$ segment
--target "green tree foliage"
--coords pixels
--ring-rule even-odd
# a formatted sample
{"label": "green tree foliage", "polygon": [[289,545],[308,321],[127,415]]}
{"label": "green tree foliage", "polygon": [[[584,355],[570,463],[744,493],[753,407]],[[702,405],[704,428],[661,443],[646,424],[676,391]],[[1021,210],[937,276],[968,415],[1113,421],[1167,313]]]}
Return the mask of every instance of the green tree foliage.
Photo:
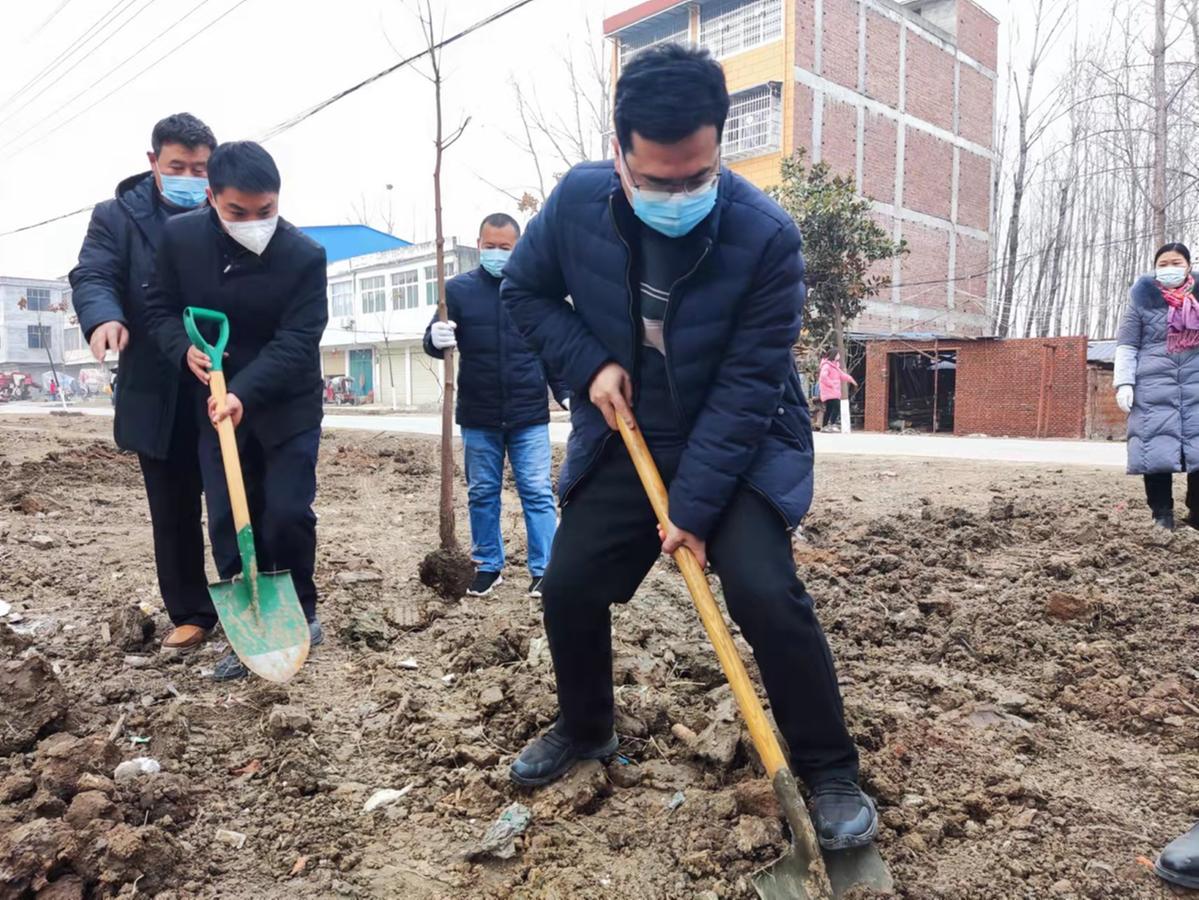
{"label": "green tree foliage", "polygon": [[853,180],[833,174],[825,162],[807,166],[802,149],[781,163],[781,183],[768,192],[798,224],[802,234],[808,293],[801,341],[809,351],[822,351],[833,345],[845,360],[844,328],[860,314],[865,299],[891,287],[891,277],[875,264],[908,252],[905,241],[895,242],[872,217],[870,202],[856,194]]}

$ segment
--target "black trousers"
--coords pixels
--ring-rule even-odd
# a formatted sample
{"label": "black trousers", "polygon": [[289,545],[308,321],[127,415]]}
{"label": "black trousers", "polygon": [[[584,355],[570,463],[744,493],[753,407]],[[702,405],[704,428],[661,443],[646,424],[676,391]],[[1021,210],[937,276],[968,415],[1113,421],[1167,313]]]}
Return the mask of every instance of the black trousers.
{"label": "black trousers", "polygon": [[[1161,473],[1145,474],[1144,479],[1147,501],[1154,515],[1170,512],[1174,510],[1173,487],[1173,473]],[[1199,470],[1187,474],[1187,489],[1185,502],[1193,518],[1199,519]]]}
{"label": "black trousers", "polygon": [[840,420],[841,408],[841,403],[839,399],[827,401],[823,401],[824,405],[824,414],[823,427],[827,428],[832,425],[838,424]]}
{"label": "black trousers", "polygon": [[[793,768],[810,785],[835,777],[857,778],[858,753],[847,730],[831,654],[808,595],[796,572],[790,536],[781,518],[765,500],[748,488],[740,488],[708,542],[708,556],[721,581],[728,610],[753,649],[778,726],[789,747]],[[542,588],[546,629],[556,673],[561,725],[572,739],[588,743],[606,740],[612,731],[614,717],[610,604],[628,602],[660,554],[656,520],[625,448],[614,443],[585,482],[576,488],[564,508]],[[659,459],[663,477],[669,482],[678,460]]]}
{"label": "black trousers", "polygon": [[[273,447],[265,447],[244,425],[237,430],[237,441],[260,571],[289,571],[308,621],[315,620],[317,595],[314,580],[316,537],[316,517],[312,508],[316,492],[316,469],[321,429],[317,428],[302,432]],[[219,576],[225,581],[241,573],[242,566],[217,433],[213,427],[202,427],[199,445],[200,463],[208,509],[210,539]]]}
{"label": "black trousers", "polygon": [[197,428],[188,400],[182,392],[166,458],[161,460],[138,454],[149,503],[158,583],[165,607],[173,624],[179,626],[190,624],[208,628],[215,626],[217,617],[208,592],[202,519],[202,485],[197,452]]}

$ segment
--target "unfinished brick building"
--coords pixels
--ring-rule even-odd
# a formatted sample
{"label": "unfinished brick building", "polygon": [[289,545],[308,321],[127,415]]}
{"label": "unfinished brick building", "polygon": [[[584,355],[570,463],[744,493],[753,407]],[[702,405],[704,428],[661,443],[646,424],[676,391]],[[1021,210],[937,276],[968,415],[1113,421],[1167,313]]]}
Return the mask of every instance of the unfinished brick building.
{"label": "unfinished brick building", "polygon": [[811,160],[825,160],[836,172],[853,178],[860,193],[871,200],[877,217],[896,239],[906,239],[911,253],[892,264],[894,286],[888,295],[872,299],[853,329],[870,334],[932,332],[953,335],[983,335],[992,331],[986,305],[989,261],[998,22],[971,0],[691,0],[647,0],[604,21],[605,34],[613,40],[614,70],[638,50],[669,39],[707,46],[724,66],[733,100],[723,146],[726,163],[764,188],[778,182],[780,159],[803,147]]}

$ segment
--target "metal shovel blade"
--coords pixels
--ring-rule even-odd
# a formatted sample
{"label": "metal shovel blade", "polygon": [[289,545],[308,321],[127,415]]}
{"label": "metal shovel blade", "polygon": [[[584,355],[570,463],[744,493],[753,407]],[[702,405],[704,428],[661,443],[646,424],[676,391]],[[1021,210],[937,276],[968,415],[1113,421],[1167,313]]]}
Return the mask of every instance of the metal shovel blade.
{"label": "metal shovel blade", "polygon": [[790,849],[780,858],[754,875],[753,882],[756,892],[762,900],[826,900],[843,897],[851,888],[865,886],[885,894],[894,891],[890,874],[877,849],[873,844],[863,848],[841,851],[822,851],[816,843],[807,810],[793,775],[785,769],[778,772],[773,781],[774,791],[791,830],[792,840]]}
{"label": "metal shovel blade", "polygon": [[226,636],[234,652],[248,669],[266,680],[278,683],[286,682],[301,668],[309,652],[309,628],[289,572],[263,573],[259,572],[248,578],[243,576],[210,585],[209,591]]}

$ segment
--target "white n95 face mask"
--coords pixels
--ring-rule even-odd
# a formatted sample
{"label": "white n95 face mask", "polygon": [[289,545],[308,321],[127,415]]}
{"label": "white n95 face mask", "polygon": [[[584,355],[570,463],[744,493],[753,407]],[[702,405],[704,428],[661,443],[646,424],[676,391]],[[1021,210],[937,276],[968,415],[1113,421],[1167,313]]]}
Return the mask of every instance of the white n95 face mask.
{"label": "white n95 face mask", "polygon": [[276,230],[279,218],[277,214],[269,218],[257,220],[231,222],[221,218],[221,223],[230,236],[241,245],[257,255],[261,255],[268,245]]}

